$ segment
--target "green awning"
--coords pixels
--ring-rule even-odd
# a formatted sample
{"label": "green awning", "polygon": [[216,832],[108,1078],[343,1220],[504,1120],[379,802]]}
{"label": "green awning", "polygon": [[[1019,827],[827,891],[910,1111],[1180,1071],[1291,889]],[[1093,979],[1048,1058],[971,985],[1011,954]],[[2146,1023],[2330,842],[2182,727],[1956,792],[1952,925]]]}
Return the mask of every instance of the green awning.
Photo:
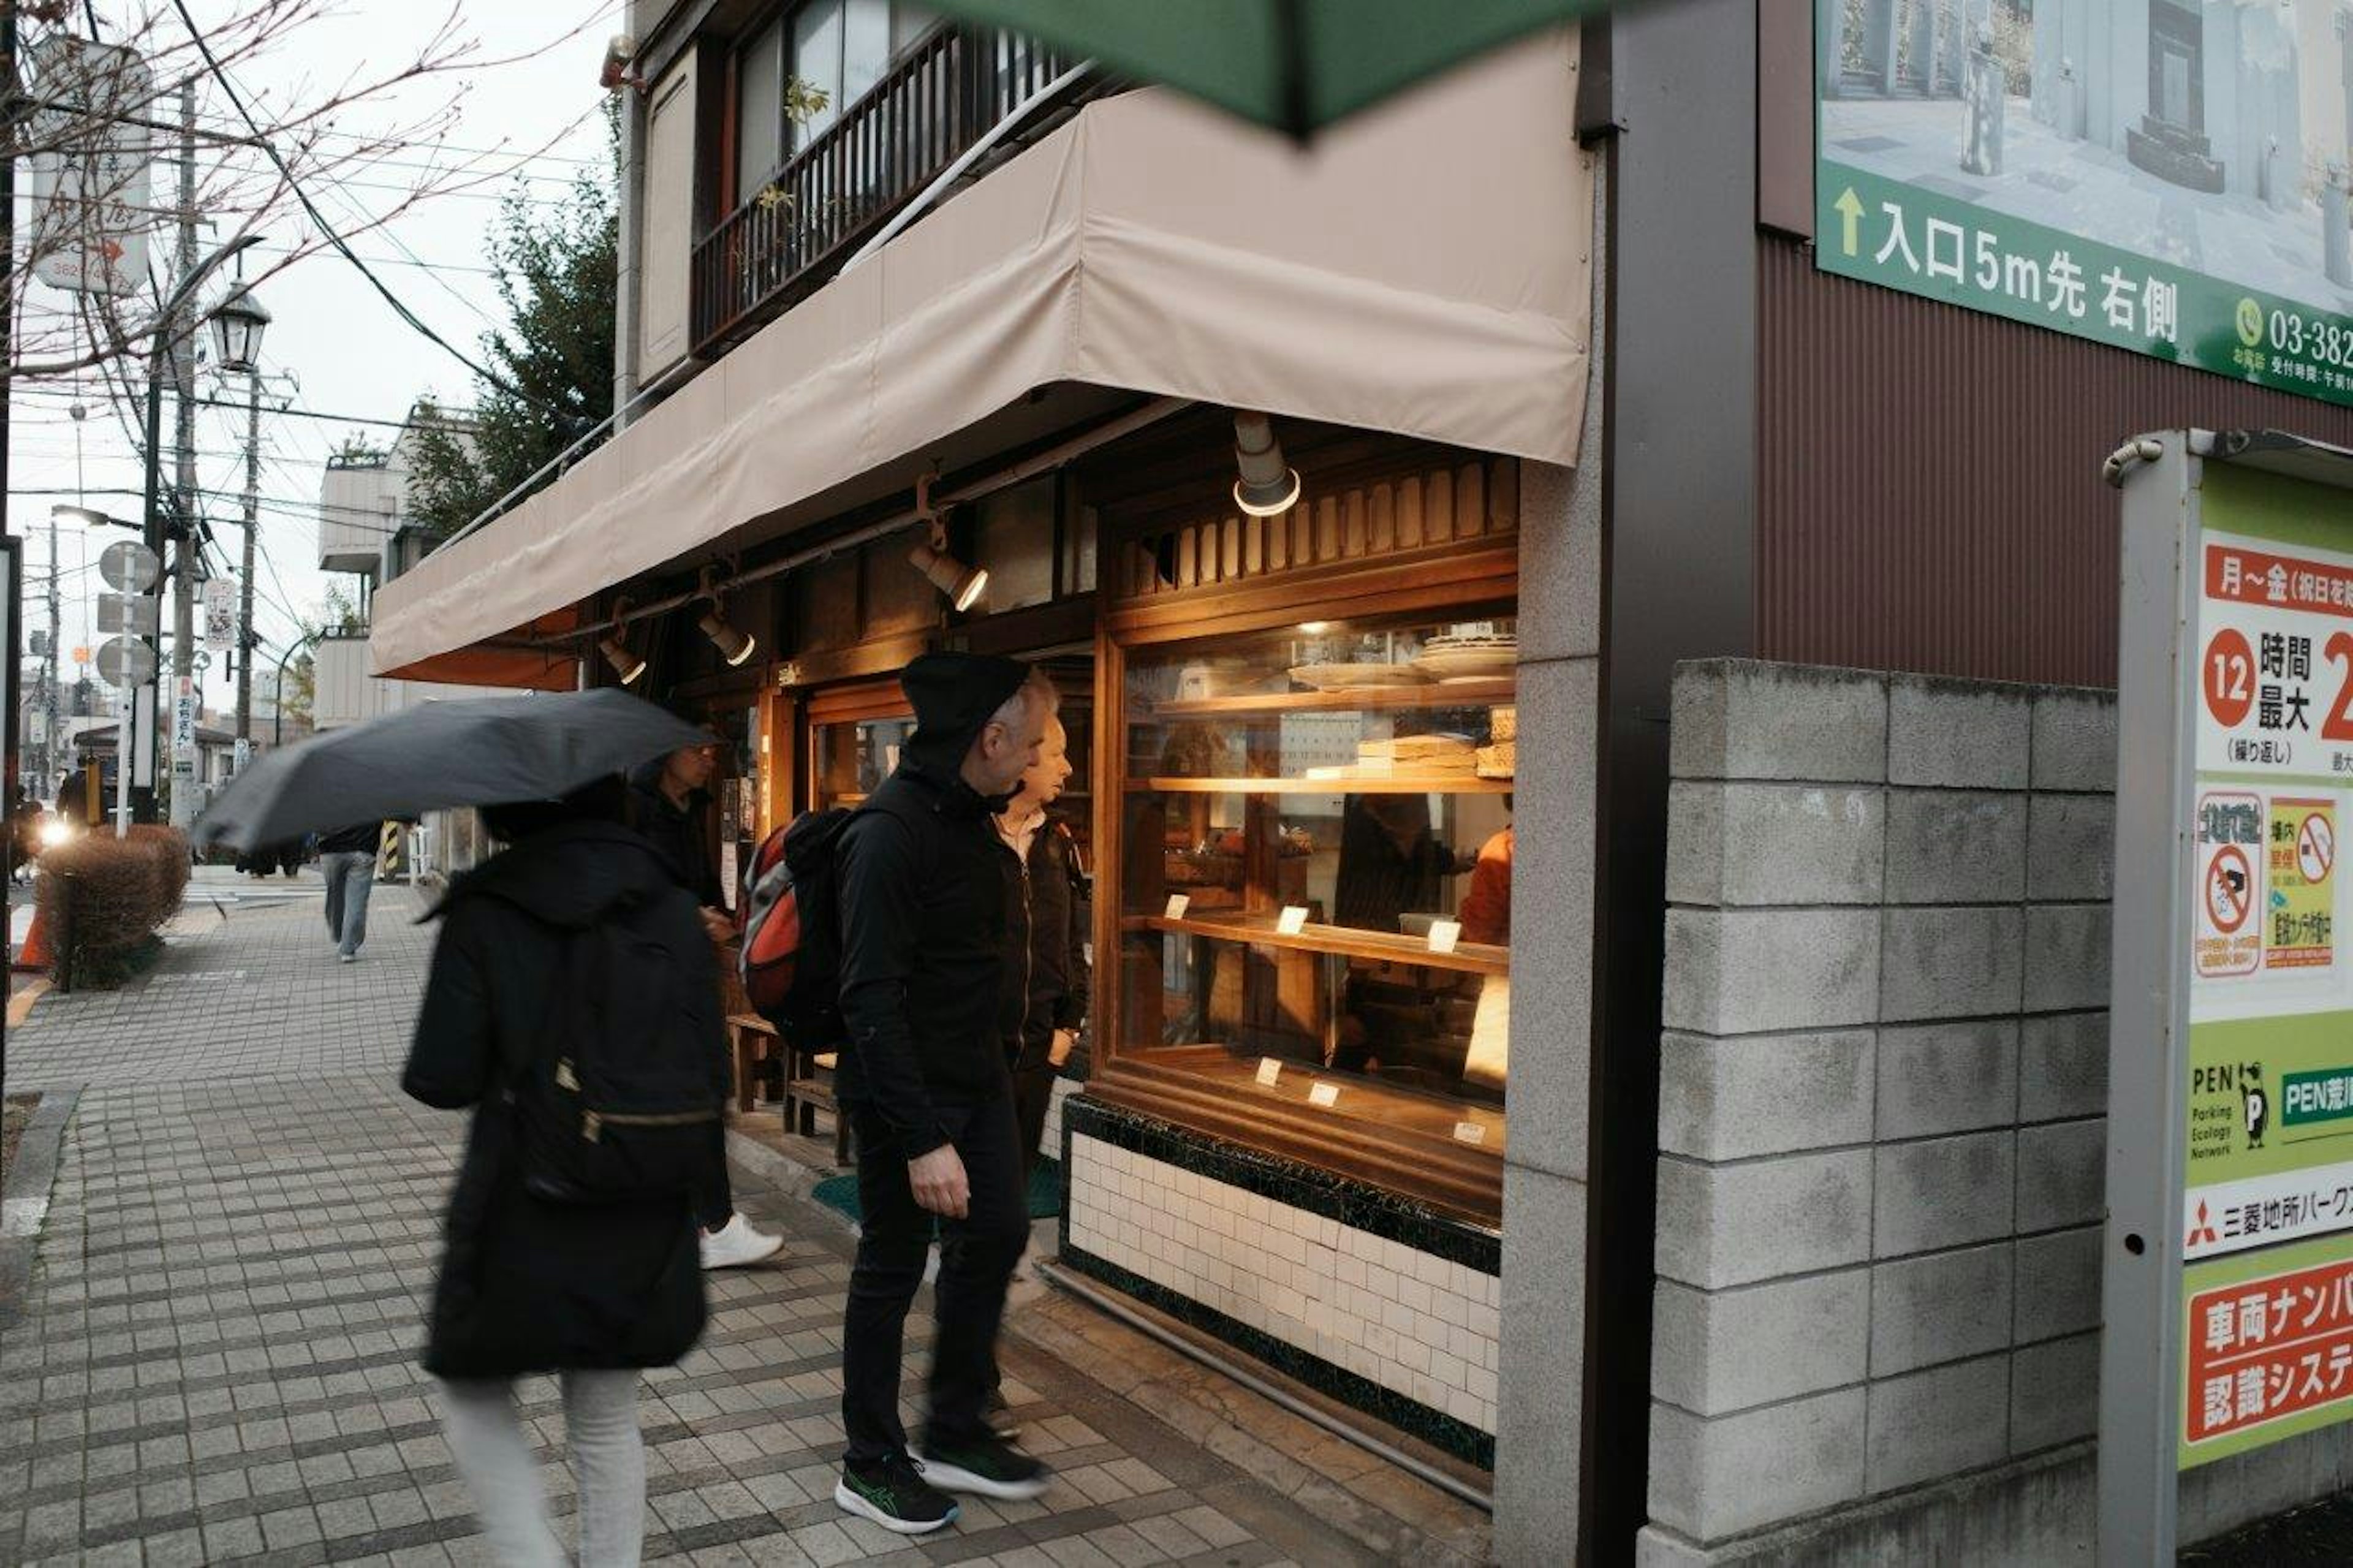
{"label": "green awning", "polygon": [[1565,19],[1609,8],[1607,0],[940,0],[939,9],[1035,37],[1124,73],[1171,87],[1299,138],[1486,50]]}

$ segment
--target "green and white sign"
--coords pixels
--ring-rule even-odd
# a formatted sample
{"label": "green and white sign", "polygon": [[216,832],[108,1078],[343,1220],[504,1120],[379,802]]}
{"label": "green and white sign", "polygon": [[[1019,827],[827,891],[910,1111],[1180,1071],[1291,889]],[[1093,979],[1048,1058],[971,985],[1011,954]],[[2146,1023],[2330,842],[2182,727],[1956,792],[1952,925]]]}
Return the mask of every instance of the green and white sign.
{"label": "green and white sign", "polygon": [[2116,795],[2097,1458],[2098,1555],[2104,1568],[2170,1561],[2176,1555],[2179,1472],[2353,1418],[2353,952],[2339,929],[2353,910],[2337,856],[2353,808],[2353,454],[2281,433],[2175,430],[2133,437],[2111,453],[2105,472],[2124,492],[2119,589]]}
{"label": "green and white sign", "polygon": [[1817,0],[1816,253],[1820,268],[2287,391],[2353,405],[2353,35],[2337,0],[2195,5],[2152,0]]}

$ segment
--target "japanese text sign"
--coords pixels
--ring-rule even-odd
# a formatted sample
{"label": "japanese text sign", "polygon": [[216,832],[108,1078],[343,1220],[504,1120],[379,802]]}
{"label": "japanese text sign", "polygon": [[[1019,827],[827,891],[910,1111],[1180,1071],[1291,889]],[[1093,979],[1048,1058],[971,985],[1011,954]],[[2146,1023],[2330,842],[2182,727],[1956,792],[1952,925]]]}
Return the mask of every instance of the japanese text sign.
{"label": "japanese text sign", "polygon": [[[2185,1081],[2178,1085],[2184,1138],[2180,1208],[2184,1364],[2176,1434],[2185,1467],[2274,1439],[2293,1416],[2305,1425],[2353,1417],[2353,965],[2336,938],[2343,881],[2336,873],[2339,829],[2353,792],[2353,508],[2343,492],[2221,462],[2204,469],[2199,525],[2185,544],[2194,605],[2193,791],[2188,826],[2189,886],[2181,903],[2189,1007]],[[2279,1260],[2294,1252],[2303,1261],[2284,1272]]]}
{"label": "japanese text sign", "polygon": [[2334,0],[2231,8],[2231,25],[2199,21],[2195,5],[2018,6],[1993,0],[1917,6],[1817,0],[1816,260],[1820,268],[2242,379],[2340,403],[2353,403],[2353,319],[2342,309],[2353,279],[2346,130],[2353,102]]}

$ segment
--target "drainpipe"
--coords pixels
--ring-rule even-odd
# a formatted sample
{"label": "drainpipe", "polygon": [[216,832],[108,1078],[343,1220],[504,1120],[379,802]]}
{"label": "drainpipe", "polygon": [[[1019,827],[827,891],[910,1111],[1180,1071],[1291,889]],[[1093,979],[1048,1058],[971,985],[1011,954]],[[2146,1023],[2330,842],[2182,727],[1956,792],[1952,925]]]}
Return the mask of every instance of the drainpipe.
{"label": "drainpipe", "polygon": [[628,425],[638,389],[639,293],[641,278],[640,237],[643,192],[642,149],[646,100],[642,94],[625,85],[621,89],[617,260],[617,290],[613,423],[616,433]]}

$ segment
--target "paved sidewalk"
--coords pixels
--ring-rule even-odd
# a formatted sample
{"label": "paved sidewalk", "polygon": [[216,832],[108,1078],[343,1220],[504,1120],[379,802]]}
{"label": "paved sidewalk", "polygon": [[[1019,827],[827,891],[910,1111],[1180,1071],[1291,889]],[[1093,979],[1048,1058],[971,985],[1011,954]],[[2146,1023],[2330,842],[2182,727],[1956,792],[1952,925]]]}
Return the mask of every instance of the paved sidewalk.
{"label": "paved sidewalk", "polygon": [[[394,1087],[421,984],[429,931],[413,926],[414,894],[380,889],[363,963],[335,965],[313,904],[241,910],[173,944],[159,970],[121,993],[43,997],[10,1043],[10,1083],[81,1089],[61,1146],[35,1276],[0,1352],[0,1563],[487,1563],[415,1355],[438,1247],[438,1217],[465,1120],[409,1103]],[[786,1563],[990,1562],[1045,1568],[1169,1561],[1240,1568],[1278,1562],[1370,1563],[1375,1555],[1250,1475],[1026,1344],[1008,1345],[1008,1389],[1030,1446],[1058,1465],[1058,1486],[1035,1505],[970,1503],[958,1528],[917,1546],[839,1514],[830,1500],[839,1448],[838,1321],[849,1240],[828,1218],[747,1179],[738,1189],[744,1206],[790,1237],[778,1265],[713,1279],[712,1330],[681,1366],[650,1375],[641,1413],[649,1447],[649,1557]],[[523,1384],[524,1411],[549,1452],[548,1482],[560,1514],[572,1511],[553,1387],[535,1379]],[[926,1345],[931,1324],[918,1314],[910,1340]]]}

